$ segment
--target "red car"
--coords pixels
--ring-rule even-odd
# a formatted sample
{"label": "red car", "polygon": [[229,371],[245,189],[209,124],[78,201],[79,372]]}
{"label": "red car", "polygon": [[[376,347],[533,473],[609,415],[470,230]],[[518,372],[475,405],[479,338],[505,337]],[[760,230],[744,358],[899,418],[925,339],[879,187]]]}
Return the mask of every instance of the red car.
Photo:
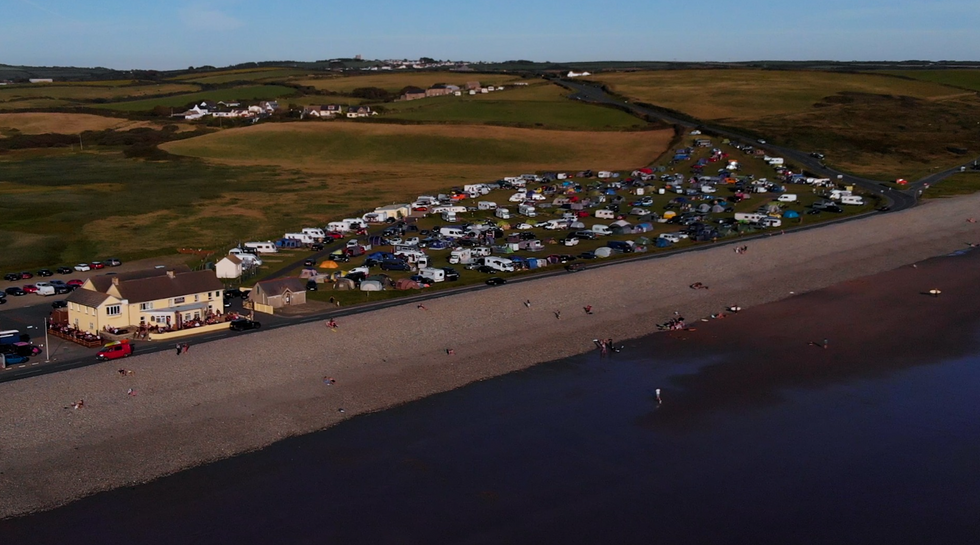
{"label": "red car", "polygon": [[80,286],[84,285],[84,281],[79,279],[71,279],[66,282],[67,285]]}
{"label": "red car", "polygon": [[36,286],[32,284],[30,284],[22,286],[23,291],[27,293],[36,293],[38,290],[37,286]]}
{"label": "red car", "polygon": [[98,359],[103,361],[127,357],[133,353],[133,348],[128,339],[122,339],[124,340],[109,343],[103,346],[103,348],[98,352],[97,357]]}
{"label": "red car", "polygon": [[28,272],[22,272],[21,275],[21,279],[28,279],[33,278],[34,275],[32,273]]}
{"label": "red car", "polygon": [[336,240],[344,238],[344,236],[342,233],[331,231],[327,231],[329,232],[325,232],[325,237],[328,237],[332,239]]}
{"label": "red car", "polygon": [[103,269],[107,266],[104,263],[97,261],[95,262],[90,263],[90,267],[93,269]]}

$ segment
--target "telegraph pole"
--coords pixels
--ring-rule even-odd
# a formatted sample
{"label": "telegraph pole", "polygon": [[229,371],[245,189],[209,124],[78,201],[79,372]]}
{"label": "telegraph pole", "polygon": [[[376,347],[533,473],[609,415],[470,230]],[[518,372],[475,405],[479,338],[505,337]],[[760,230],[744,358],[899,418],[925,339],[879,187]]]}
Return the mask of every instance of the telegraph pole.
{"label": "telegraph pole", "polygon": [[48,318],[44,318],[44,326],[45,344],[44,348],[45,350],[45,363],[50,363],[50,347],[48,333]]}

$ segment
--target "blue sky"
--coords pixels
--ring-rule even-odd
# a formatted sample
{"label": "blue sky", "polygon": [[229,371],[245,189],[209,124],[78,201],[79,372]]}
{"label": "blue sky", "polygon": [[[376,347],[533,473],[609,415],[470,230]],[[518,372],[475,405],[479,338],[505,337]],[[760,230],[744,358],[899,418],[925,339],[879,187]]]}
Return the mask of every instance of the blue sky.
{"label": "blue sky", "polygon": [[56,0],[0,0],[0,63],[11,64],[171,69],[208,64],[217,66],[260,60],[312,60],[362,55],[366,58],[431,58],[499,61],[517,58],[544,61],[607,60],[867,60],[980,60],[980,0],[927,1],[885,0],[825,0],[817,2],[742,0],[644,1],[610,0],[576,3],[535,0],[456,0],[347,2],[292,0],[273,1],[235,0],[153,2],[110,0],[87,2]]}

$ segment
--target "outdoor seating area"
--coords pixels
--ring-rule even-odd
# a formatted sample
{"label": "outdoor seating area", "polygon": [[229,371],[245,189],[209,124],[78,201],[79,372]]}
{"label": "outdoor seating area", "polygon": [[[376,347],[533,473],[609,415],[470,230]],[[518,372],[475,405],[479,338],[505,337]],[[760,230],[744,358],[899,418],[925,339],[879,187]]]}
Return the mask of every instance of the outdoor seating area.
{"label": "outdoor seating area", "polygon": [[101,336],[86,332],[70,326],[61,326],[54,324],[49,324],[49,334],[53,336],[79,344],[88,348],[100,347],[103,343],[103,339]]}

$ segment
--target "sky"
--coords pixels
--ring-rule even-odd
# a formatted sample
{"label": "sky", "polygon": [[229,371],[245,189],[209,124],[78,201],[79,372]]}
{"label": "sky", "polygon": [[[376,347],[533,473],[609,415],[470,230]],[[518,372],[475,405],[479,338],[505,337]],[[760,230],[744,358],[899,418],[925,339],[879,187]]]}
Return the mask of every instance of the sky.
{"label": "sky", "polygon": [[425,56],[438,59],[500,61],[516,59],[558,62],[610,60],[691,61],[801,60],[980,60],[980,0],[827,0],[802,2],[765,0],[595,0],[583,3],[534,0],[375,0],[371,2],[216,0],[126,1],[0,0],[0,64],[43,66],[100,66],[119,69],[175,69],[205,65],[221,66],[254,61],[279,60],[309,61],[361,55],[366,59],[415,58]]}

